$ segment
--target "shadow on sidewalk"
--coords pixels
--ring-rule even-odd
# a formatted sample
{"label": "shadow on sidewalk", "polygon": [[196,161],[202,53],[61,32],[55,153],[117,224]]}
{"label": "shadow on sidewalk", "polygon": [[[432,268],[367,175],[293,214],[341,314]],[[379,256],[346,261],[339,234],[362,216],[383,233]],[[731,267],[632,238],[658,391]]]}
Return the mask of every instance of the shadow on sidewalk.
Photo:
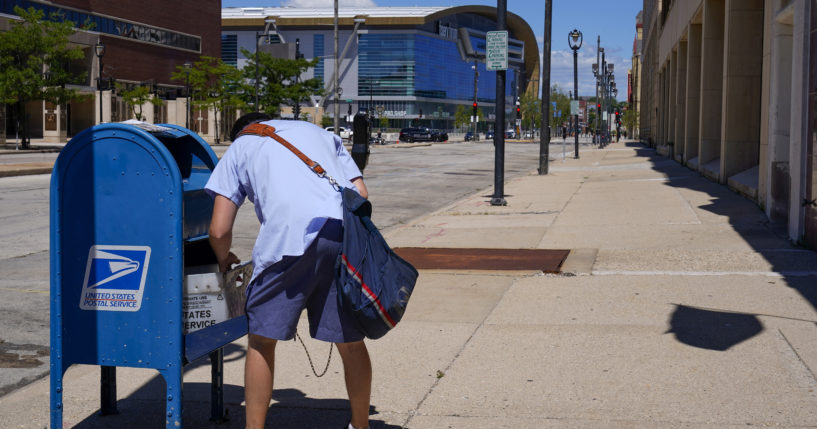
{"label": "shadow on sidewalk", "polygon": [[[325,399],[311,398],[298,389],[283,388],[274,390],[265,426],[270,427],[304,427],[320,429],[326,428],[337,429],[345,426],[349,419],[349,401],[345,399]],[[132,394],[117,401],[118,414],[101,416],[98,410],[79,422],[65,421],[65,426],[78,429],[99,428],[138,429],[164,427],[166,383],[158,373]],[[183,382],[184,403],[183,418],[184,427],[197,428],[229,429],[245,427],[244,392],[243,386],[223,384],[224,395],[225,421],[219,422],[211,421],[210,397],[211,387],[210,382]],[[246,353],[245,348],[229,343],[224,349],[225,363],[244,360]],[[185,367],[185,372],[201,367],[210,368],[209,358],[201,358]],[[398,429],[399,426],[389,425],[380,420],[371,419],[370,424],[371,429]],[[370,416],[375,416],[379,413],[374,406],[370,406]],[[97,401],[97,397],[85,399]]]}
{"label": "shadow on sidewalk", "polygon": [[[793,245],[780,225],[772,224],[757,204],[741,196],[726,186],[710,181],[700,174],[673,160],[657,154],[655,150],[636,142],[628,142],[625,146],[635,148],[637,155],[650,158],[653,169],[666,177],[668,186],[693,190],[704,193],[710,197],[711,203],[699,207],[710,212],[727,218],[728,222],[750,247],[769,263],[773,272],[779,273],[787,286],[794,289],[817,310],[817,277],[813,273],[817,265],[817,252]],[[763,332],[764,328],[757,314],[739,312],[726,309],[696,308],[678,304],[669,319],[670,330],[680,342],[695,347],[712,350],[724,351]],[[790,318],[783,315],[761,314],[766,317]],[[780,277],[770,277],[769,283],[776,283]],[[817,323],[813,321],[800,320],[809,323]]]}

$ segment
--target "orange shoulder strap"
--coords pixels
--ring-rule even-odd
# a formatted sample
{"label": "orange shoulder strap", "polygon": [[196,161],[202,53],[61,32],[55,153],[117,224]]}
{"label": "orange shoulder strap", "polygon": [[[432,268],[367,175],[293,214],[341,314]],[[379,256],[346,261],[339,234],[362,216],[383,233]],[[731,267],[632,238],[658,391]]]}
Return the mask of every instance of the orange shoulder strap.
{"label": "orange shoulder strap", "polygon": [[245,127],[237,136],[237,138],[244,135],[256,135],[265,137],[269,137],[277,141],[295,154],[299,158],[314,172],[320,176],[325,176],[325,170],[317,163],[304,154],[288,141],[277,134],[274,127],[260,123],[254,123]]}

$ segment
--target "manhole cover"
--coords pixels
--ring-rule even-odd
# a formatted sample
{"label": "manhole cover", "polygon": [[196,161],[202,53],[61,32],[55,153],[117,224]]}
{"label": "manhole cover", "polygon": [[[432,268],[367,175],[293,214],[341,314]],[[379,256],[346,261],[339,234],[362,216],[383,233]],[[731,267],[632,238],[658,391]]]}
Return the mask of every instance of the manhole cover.
{"label": "manhole cover", "polygon": [[555,249],[497,249],[475,248],[425,248],[406,247],[392,249],[400,256],[419,269],[483,270],[539,270],[546,273],[559,273],[561,265],[569,254],[569,250]]}

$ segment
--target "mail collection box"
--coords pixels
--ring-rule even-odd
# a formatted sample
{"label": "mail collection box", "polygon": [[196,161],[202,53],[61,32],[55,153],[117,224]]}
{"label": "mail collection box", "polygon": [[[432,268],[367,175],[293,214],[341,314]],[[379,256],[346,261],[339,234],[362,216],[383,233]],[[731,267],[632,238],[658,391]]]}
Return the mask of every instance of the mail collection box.
{"label": "mail collection box", "polygon": [[154,368],[165,378],[167,388],[167,428],[182,426],[182,375],[185,364],[209,355],[212,369],[211,418],[223,418],[222,347],[247,333],[243,281],[249,280],[253,267],[248,263],[228,273],[220,273],[207,237],[213,202],[203,188],[218,160],[211,148],[192,131],[173,125],[155,125],[133,122],[103,124],[87,129],[69,141],[59,155],[52,174],[50,203],[51,333],[51,427],[62,427],[63,393],[72,386],[63,386],[63,373],[73,364],[101,365],[101,413],[116,412],[116,367]]}

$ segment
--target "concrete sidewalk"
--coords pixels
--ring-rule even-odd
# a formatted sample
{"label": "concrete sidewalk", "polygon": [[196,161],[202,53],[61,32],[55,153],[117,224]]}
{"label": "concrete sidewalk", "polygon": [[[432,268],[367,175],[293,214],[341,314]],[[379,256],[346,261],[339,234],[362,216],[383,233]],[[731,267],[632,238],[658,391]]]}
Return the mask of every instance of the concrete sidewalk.
{"label": "concrete sidewalk", "polygon": [[[505,183],[507,207],[490,206],[490,188],[389,232],[387,239],[393,247],[572,248],[560,276],[530,272],[422,271],[407,314],[397,329],[382,339],[368,342],[374,366],[372,427],[447,428],[632,428],[817,427],[817,253],[792,246],[769,227],[763,212],[751,202],[638,144],[621,142],[602,149],[584,149],[580,158],[551,164],[549,176],[530,174]],[[299,342],[285,342],[278,345],[276,385],[267,426],[291,428],[339,428],[349,419],[340,361],[334,352],[325,378],[314,377]],[[65,374],[65,427],[151,428],[164,426],[164,383],[153,370],[118,369],[119,415],[99,417],[99,367],[74,366]],[[225,347],[225,401],[231,421],[219,425],[209,422],[209,362],[194,362],[185,373],[184,414],[185,427],[243,428],[243,339]],[[42,428],[48,424],[50,382],[45,378],[0,399],[3,428]],[[306,340],[318,370],[326,363],[327,346]]]}

